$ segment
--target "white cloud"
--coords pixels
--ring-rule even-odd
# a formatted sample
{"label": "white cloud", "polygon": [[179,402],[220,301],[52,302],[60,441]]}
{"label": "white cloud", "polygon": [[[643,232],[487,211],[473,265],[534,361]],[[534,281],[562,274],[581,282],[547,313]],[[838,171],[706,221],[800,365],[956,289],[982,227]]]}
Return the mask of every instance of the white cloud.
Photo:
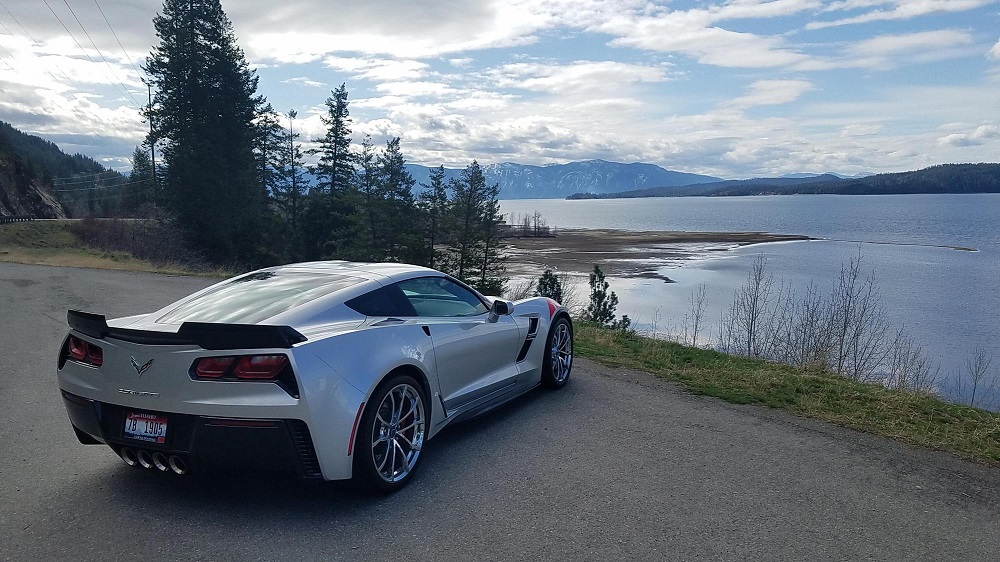
{"label": "white cloud", "polygon": [[409,80],[422,78],[426,73],[429,64],[414,60],[381,59],[334,57],[326,57],[323,62],[326,67],[336,70],[351,73],[353,78],[380,81]]}
{"label": "white cloud", "polygon": [[966,133],[955,133],[944,136],[938,139],[938,143],[943,146],[948,145],[958,147],[980,146],[990,140],[1000,138],[1000,126],[993,124],[988,124],[984,125],[980,125],[970,132]]}
{"label": "white cloud", "polygon": [[841,135],[845,137],[860,137],[877,135],[884,130],[882,125],[871,123],[855,123],[857,124],[846,125],[841,131]]}
{"label": "white cloud", "polygon": [[877,21],[905,20],[936,13],[963,12],[995,3],[995,0],[896,0],[892,2],[844,2],[836,3],[839,9],[849,9],[887,4],[894,5],[891,9],[871,11],[860,15],[832,21],[819,22],[811,22],[806,25],[806,29],[814,30],[837,26],[865,23]]}
{"label": "white cloud", "polygon": [[786,104],[794,101],[810,90],[814,89],[814,85],[810,82],[802,80],[760,80],[751,85],[747,94],[729,102],[725,105],[743,109],[757,106]]}
{"label": "white cloud", "polygon": [[857,43],[847,49],[848,53],[853,55],[881,57],[923,51],[930,51],[971,44],[974,40],[968,32],[953,30],[939,30],[898,35],[886,35],[874,37]]}
{"label": "white cloud", "polygon": [[318,60],[333,53],[363,53],[371,55],[387,55],[400,58],[422,58],[492,48],[528,44],[535,40],[533,34],[551,24],[551,17],[527,1],[470,0],[459,5],[434,0],[343,2],[303,1],[286,3],[275,9],[273,2],[262,0],[242,0],[229,7],[229,14],[251,59],[303,63]]}
{"label": "white cloud", "polygon": [[964,48],[974,44],[974,38],[966,31],[950,30],[931,31],[897,35],[882,35],[858,42],[845,48],[845,57],[833,65],[861,68],[891,68],[903,62],[928,62],[953,58],[970,54]]}
{"label": "white cloud", "polygon": [[988,57],[996,60],[1000,60],[1000,41],[998,41],[990,50],[987,55]]}
{"label": "white cloud", "polygon": [[616,17],[597,27],[600,31],[617,36],[610,43],[615,46],[625,46],[655,51],[683,54],[694,58],[700,63],[725,67],[748,68],[765,68],[785,66],[805,62],[810,57],[787,47],[784,38],[728,30],[711,25],[720,18],[708,10],[692,10],[685,12],[671,12],[650,16],[630,14]]}
{"label": "white cloud", "polygon": [[286,80],[282,80],[281,83],[295,85],[299,85],[311,87],[324,87],[328,84],[318,81],[312,80],[306,77],[295,77]]}
{"label": "white cloud", "polygon": [[595,94],[601,92],[616,92],[631,84],[664,82],[668,80],[667,67],[623,63],[614,61],[578,61],[564,65],[533,63],[521,63],[509,64],[493,70],[489,74],[499,87],[510,87],[563,95]]}

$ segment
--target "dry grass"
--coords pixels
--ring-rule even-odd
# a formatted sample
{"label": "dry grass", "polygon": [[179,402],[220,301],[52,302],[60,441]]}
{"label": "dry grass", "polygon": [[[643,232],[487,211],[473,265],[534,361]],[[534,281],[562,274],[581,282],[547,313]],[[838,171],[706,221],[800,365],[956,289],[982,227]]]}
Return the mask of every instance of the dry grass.
{"label": "dry grass", "polygon": [[231,277],[235,272],[220,269],[208,270],[194,270],[177,264],[167,263],[156,264],[150,261],[137,259],[126,252],[99,251],[82,245],[69,227],[79,221],[67,220],[46,220],[0,225],[0,261],[27,264],[161,273],[176,275],[201,275],[213,277]]}
{"label": "dry grass", "polygon": [[757,404],[934,449],[944,450],[966,458],[1000,465],[1000,414],[946,402],[931,395],[892,390],[876,384],[861,383],[827,373],[771,363],[626,334],[582,323],[576,326],[576,351],[581,355],[609,365],[645,371],[678,383],[694,393],[717,397],[733,403]]}

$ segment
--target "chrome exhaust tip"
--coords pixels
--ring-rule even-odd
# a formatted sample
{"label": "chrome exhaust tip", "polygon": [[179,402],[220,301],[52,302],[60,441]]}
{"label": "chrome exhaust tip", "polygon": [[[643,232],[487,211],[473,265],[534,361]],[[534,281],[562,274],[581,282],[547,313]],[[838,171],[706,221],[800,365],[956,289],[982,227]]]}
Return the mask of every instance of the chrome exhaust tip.
{"label": "chrome exhaust tip", "polygon": [[137,465],[137,460],[135,451],[128,447],[122,447],[119,451],[119,455],[123,462],[129,466],[134,467]]}
{"label": "chrome exhaust tip", "polygon": [[136,458],[139,465],[144,468],[149,469],[153,467],[152,459],[149,453],[143,450],[139,450],[136,454]]}
{"label": "chrome exhaust tip", "polygon": [[166,456],[159,452],[154,452],[152,455],[153,466],[162,472],[167,472],[171,469],[168,465],[168,460]]}
{"label": "chrome exhaust tip", "polygon": [[183,458],[176,455],[171,455],[169,458],[169,467],[175,474],[179,475],[183,475],[187,473],[187,468],[186,463]]}

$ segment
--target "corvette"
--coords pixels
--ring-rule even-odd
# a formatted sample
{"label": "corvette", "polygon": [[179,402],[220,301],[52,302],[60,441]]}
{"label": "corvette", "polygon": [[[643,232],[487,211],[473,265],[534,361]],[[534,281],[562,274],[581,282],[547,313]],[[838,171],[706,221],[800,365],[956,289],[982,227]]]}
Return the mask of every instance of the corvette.
{"label": "corvette", "polygon": [[258,270],[216,284],[151,313],[108,320],[102,315],[72,310],[67,315],[70,330],[59,352],[57,379],[72,426],[81,444],[107,444],[127,465],[180,474],[216,467],[284,469],[304,479],[356,479],[374,490],[393,491],[409,482],[430,439],[450,423],[486,412],[540,385],[558,389],[567,383],[573,361],[573,328],[568,312],[554,300],[538,296],[514,302],[485,296],[452,277],[432,269],[402,264],[329,261],[294,264]]}

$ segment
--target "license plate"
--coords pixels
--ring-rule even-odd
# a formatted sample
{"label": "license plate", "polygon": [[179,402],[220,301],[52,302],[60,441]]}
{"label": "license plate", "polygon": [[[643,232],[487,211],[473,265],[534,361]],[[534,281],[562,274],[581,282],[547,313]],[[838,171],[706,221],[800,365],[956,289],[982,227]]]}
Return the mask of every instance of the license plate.
{"label": "license plate", "polygon": [[125,418],[124,427],[124,435],[129,438],[154,443],[165,443],[165,439],[168,423],[167,416],[146,413],[128,412]]}

